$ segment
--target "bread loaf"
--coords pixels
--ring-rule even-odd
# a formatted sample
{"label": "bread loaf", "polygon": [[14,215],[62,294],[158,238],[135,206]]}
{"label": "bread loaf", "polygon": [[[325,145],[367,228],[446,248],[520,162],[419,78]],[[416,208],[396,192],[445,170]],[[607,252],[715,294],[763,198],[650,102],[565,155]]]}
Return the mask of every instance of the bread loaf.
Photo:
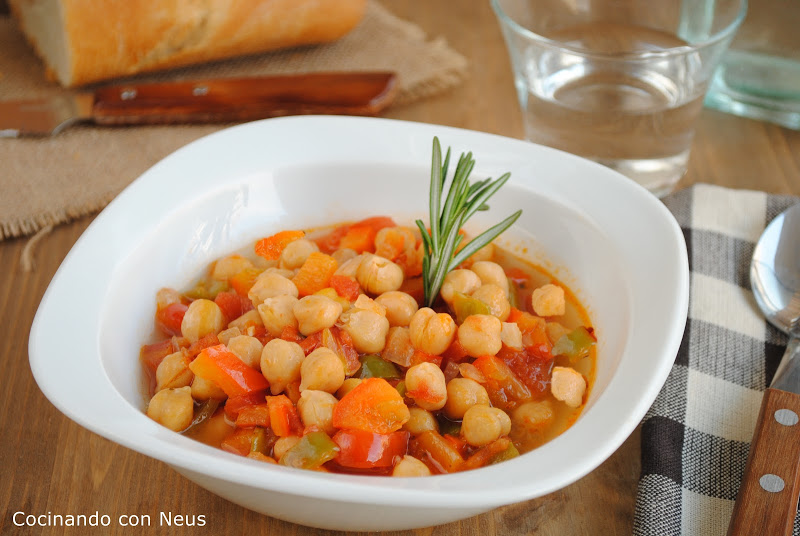
{"label": "bread loaf", "polygon": [[363,16],[367,0],[9,0],[11,11],[27,38],[45,62],[50,77],[69,87],[145,72],[296,46],[334,41],[354,28]]}

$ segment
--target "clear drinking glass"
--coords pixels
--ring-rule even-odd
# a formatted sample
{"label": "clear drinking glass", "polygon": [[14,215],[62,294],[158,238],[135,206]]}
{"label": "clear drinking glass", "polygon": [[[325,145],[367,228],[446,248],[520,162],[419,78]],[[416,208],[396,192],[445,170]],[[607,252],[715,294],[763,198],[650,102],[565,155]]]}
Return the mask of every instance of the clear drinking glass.
{"label": "clear drinking glass", "polygon": [[705,101],[708,106],[737,115],[770,121],[791,128],[800,130],[800,0],[751,0],[745,20],[716,72]]}
{"label": "clear drinking glass", "polygon": [[524,117],[526,139],[589,158],[621,172],[659,196],[669,193],[685,172],[696,121],[712,76],[746,12],[746,0],[491,0],[505,38],[515,76],[515,82]]}

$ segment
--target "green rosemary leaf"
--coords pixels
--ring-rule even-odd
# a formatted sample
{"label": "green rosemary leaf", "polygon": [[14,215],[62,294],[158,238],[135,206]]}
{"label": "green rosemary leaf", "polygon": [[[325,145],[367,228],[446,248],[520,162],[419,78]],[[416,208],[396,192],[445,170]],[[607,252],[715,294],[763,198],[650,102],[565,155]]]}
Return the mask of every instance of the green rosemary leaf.
{"label": "green rosemary leaf", "polygon": [[[445,178],[442,172],[441,153],[441,148],[438,138],[434,137],[432,150],[433,154],[432,159],[429,208],[430,214],[430,221],[433,222],[439,221],[439,213],[441,202],[441,196]],[[438,247],[439,239],[439,228],[431,223],[431,238],[433,246]],[[448,151],[448,160],[449,158],[449,149]]]}
{"label": "green rosemary leaf", "polygon": [[448,271],[452,270],[477,251],[492,241],[514,223],[520,216],[523,210],[518,211],[484,232],[472,240],[462,249],[455,256],[448,267]]}

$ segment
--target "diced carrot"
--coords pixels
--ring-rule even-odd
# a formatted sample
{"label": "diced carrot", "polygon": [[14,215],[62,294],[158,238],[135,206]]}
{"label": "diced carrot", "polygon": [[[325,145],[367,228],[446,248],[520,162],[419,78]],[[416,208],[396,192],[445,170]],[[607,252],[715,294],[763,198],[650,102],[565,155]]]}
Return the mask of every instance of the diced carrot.
{"label": "diced carrot", "polygon": [[235,422],[237,427],[251,427],[258,426],[266,428],[270,426],[270,417],[268,405],[265,401],[264,403],[243,407],[239,412]]}
{"label": "diced carrot", "polygon": [[360,284],[352,277],[340,275],[333,275],[330,280],[330,285],[336,292],[340,296],[347,299],[352,302],[356,300],[361,292]]}
{"label": "diced carrot", "polygon": [[224,345],[220,344],[202,350],[189,366],[193,373],[217,384],[230,397],[267,389],[268,383],[261,373],[243,362]]}
{"label": "diced carrot", "polygon": [[339,401],[334,408],[333,415],[333,425],[338,428],[360,430],[381,434],[386,434],[399,430],[410,417],[409,411],[398,391],[383,378],[369,378],[362,381]]}
{"label": "diced carrot", "polygon": [[347,248],[355,250],[357,253],[370,252],[374,251],[374,242],[377,231],[371,227],[365,226],[351,226],[341,240],[339,246],[341,248]]}
{"label": "diced carrot", "polygon": [[296,409],[294,405],[288,397],[284,395],[278,395],[276,396],[268,396],[266,400],[269,408],[270,427],[278,437],[284,437],[294,435],[298,435],[302,432],[303,426]]}
{"label": "diced carrot", "polygon": [[338,266],[336,259],[329,255],[319,252],[312,252],[300,268],[298,272],[292,280],[297,288],[301,297],[310,295],[326,287],[330,286],[330,281]]}
{"label": "diced carrot", "polygon": [[239,296],[247,297],[249,291],[254,284],[257,278],[261,272],[255,268],[246,268],[229,279],[229,284]]}
{"label": "diced carrot", "polygon": [[269,237],[264,238],[255,243],[255,253],[260,256],[268,260],[278,260],[283,250],[288,244],[305,236],[304,231],[293,231],[292,230],[279,232]]}

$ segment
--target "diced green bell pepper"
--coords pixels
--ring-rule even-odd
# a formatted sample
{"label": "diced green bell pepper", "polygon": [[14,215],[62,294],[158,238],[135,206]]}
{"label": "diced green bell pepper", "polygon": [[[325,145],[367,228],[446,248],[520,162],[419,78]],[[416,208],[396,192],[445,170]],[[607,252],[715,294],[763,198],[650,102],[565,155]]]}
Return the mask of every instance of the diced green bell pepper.
{"label": "diced green bell pepper", "polygon": [[510,443],[507,449],[503,451],[498,454],[490,461],[490,465],[498,463],[509,460],[516,457],[520,455],[518,450],[513,443]]}
{"label": "diced green bell pepper", "polygon": [[405,397],[407,391],[407,387],[406,386],[405,381],[400,381],[396,386],[396,388],[401,397]]}
{"label": "diced green bell pepper", "polygon": [[371,378],[396,379],[402,377],[396,366],[392,363],[383,359],[379,356],[374,354],[368,354],[360,357],[361,365],[357,377],[362,379]]}
{"label": "diced green bell pepper", "polygon": [[560,355],[568,357],[571,362],[588,355],[590,349],[596,342],[596,338],[586,327],[580,326],[569,333],[560,337],[552,349],[553,356]]}
{"label": "diced green bell pepper", "polygon": [[340,449],[336,444],[325,432],[319,431],[315,431],[305,435],[292,447],[282,456],[279,463],[286,466],[305,469],[316,469],[337,456]]}
{"label": "diced green bell pepper", "polygon": [[456,320],[459,325],[463,323],[466,318],[471,315],[478,314],[487,315],[491,313],[488,305],[480,300],[455,291],[453,301],[453,308],[456,315]]}
{"label": "diced green bell pepper", "polygon": [[509,293],[508,298],[509,296],[509,303],[512,308],[520,309],[519,304],[518,289],[516,284],[511,278],[507,278],[508,282]]}

